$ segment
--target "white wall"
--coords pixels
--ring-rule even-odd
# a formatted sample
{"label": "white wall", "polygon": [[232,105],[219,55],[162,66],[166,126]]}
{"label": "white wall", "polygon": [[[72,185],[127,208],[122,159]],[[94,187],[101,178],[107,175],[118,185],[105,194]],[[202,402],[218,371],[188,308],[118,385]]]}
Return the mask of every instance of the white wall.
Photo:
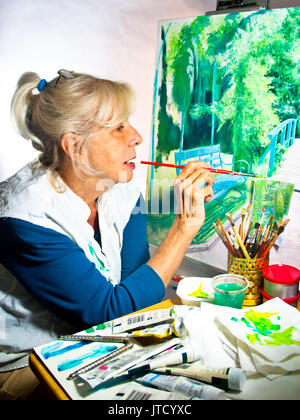
{"label": "white wall", "polygon": [[[127,81],[132,84],[137,96],[137,109],[131,121],[143,136],[144,142],[137,150],[139,159],[148,159],[150,142],[154,68],[156,51],[157,19],[202,15],[209,10],[215,10],[216,4],[214,0],[52,0],[0,0],[0,109],[2,133],[0,140],[0,181],[13,174],[36,155],[30,143],[18,136],[12,124],[10,114],[10,103],[18,77],[25,71],[35,71],[43,78],[49,80],[56,76],[57,69],[64,68],[94,74],[101,77]],[[143,188],[145,184],[146,168],[138,167],[135,175]]]}
{"label": "white wall", "polygon": [[[0,5],[0,104],[1,126],[0,149],[0,181],[13,174],[36,155],[31,146],[17,134],[12,124],[10,114],[10,103],[18,77],[25,71],[36,71],[41,77],[49,80],[55,77],[58,69],[64,68],[80,72],[87,72],[102,77],[126,81],[132,84],[137,95],[137,110],[131,121],[143,136],[144,142],[137,150],[138,159],[148,159],[150,146],[154,68],[156,52],[157,24],[159,19],[182,17],[197,16],[216,9],[216,0],[37,0],[1,0]],[[299,6],[299,0],[273,0],[270,7]],[[143,191],[145,185],[146,167],[139,167],[136,171],[136,177]]]}

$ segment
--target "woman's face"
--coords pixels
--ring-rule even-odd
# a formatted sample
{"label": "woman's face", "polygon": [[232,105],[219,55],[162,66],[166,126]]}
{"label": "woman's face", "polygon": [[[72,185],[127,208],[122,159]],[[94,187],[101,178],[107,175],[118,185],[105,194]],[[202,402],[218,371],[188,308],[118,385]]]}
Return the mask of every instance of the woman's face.
{"label": "woman's face", "polygon": [[101,172],[101,179],[106,179],[111,180],[116,183],[121,182],[128,182],[132,179],[135,166],[133,161],[136,157],[135,147],[143,142],[140,134],[130,125],[129,121],[124,121],[116,126],[103,128],[96,132],[91,140],[91,145],[89,153],[89,162],[93,168]]}

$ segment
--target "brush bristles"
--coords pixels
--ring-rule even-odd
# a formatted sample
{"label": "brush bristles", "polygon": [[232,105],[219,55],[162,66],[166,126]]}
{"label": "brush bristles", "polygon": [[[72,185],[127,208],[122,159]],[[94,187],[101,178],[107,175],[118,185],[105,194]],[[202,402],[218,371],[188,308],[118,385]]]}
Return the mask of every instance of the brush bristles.
{"label": "brush bristles", "polygon": [[232,215],[230,213],[226,213],[226,216],[232,225],[234,223]]}

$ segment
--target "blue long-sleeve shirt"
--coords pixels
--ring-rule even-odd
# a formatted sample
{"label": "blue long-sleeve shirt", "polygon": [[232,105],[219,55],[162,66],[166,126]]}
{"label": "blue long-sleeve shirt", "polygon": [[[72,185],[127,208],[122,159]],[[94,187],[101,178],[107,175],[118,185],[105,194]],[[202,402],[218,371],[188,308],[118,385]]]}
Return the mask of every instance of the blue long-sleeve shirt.
{"label": "blue long-sleeve shirt", "polygon": [[[122,264],[121,281],[118,285],[114,286],[99,272],[93,263],[88,260],[82,249],[78,246],[67,236],[50,229],[35,225],[29,222],[13,218],[0,218],[0,261],[43,306],[65,320],[80,325],[95,325],[143,308],[161,301],[165,293],[165,288],[161,279],[155,271],[145,263],[149,258],[149,250],[146,232],[146,215],[141,213],[132,214],[124,230],[121,257]],[[136,207],[140,207],[138,202]]]}

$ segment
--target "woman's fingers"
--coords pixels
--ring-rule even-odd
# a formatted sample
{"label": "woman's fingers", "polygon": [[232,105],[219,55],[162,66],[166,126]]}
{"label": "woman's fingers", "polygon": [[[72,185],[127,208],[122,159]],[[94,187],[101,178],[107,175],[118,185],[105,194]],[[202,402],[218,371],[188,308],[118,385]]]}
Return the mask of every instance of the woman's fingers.
{"label": "woman's fingers", "polygon": [[202,176],[197,178],[192,182],[183,181],[181,184],[181,192],[183,205],[183,209],[186,214],[196,216],[200,216],[204,208],[204,204],[210,201],[213,195],[212,185],[208,183],[205,185],[205,178],[206,177]]}
{"label": "woman's fingers", "polygon": [[207,169],[210,167],[207,163],[200,161],[191,161],[181,170],[180,174],[176,177],[174,181],[177,182],[177,181],[180,182],[189,176],[194,172],[197,170],[202,169],[202,170]]}
{"label": "woman's fingers", "polygon": [[207,203],[212,198],[213,192],[211,187],[215,181],[213,174],[207,170],[210,166],[204,162],[198,161],[189,162],[181,172],[175,179],[173,184],[177,194],[185,192],[185,195],[190,195],[193,200],[200,198],[204,199]]}
{"label": "woman's fingers", "polygon": [[190,162],[182,171],[178,177],[174,181],[174,189],[177,201],[177,212],[182,220],[200,228],[204,222],[205,214],[204,203],[208,203],[213,197],[213,191],[212,186],[215,181],[213,174],[207,170],[210,166],[203,162]]}
{"label": "woman's fingers", "polygon": [[207,163],[200,161],[194,161],[188,163],[181,172],[175,179],[173,183],[174,186],[181,184],[186,187],[191,183],[197,180],[203,180],[203,184],[212,185],[215,181],[213,174],[207,170],[211,167]]}
{"label": "woman's fingers", "polygon": [[205,203],[208,203],[212,199],[214,194],[213,189],[211,185],[208,185],[204,187],[205,191],[205,199],[204,197]]}

